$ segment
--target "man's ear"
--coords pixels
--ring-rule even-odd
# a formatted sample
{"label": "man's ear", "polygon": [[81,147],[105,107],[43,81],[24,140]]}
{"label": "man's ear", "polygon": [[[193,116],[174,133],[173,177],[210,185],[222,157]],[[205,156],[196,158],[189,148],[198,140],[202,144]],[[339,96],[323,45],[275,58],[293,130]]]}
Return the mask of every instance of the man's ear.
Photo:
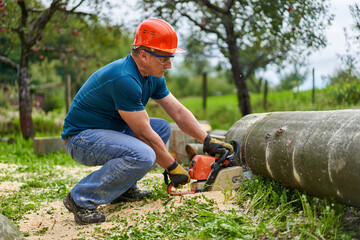
{"label": "man's ear", "polygon": [[139,58],[143,61],[147,61],[149,56],[147,55],[149,54],[145,54],[147,53],[143,50],[142,49],[139,53]]}

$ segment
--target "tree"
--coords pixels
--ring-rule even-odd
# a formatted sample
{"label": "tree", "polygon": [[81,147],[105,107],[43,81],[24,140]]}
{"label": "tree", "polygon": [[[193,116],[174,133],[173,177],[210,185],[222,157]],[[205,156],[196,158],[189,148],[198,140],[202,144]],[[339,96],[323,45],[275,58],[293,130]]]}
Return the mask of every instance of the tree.
{"label": "tree", "polygon": [[354,30],[356,30],[358,34],[356,37],[360,44],[360,5],[356,3],[354,5],[350,5],[350,11],[352,16],[354,20],[354,27],[353,25]]}
{"label": "tree", "polygon": [[243,115],[251,113],[250,97],[246,81],[257,69],[265,69],[267,65],[273,63],[278,64],[295,55],[310,53],[311,49],[317,49],[326,45],[324,30],[330,23],[333,17],[328,12],[328,0],[305,0],[301,1],[285,0],[266,0],[262,1],[254,0],[227,0],[223,1],[217,0],[143,0],[139,2],[143,8],[145,13],[152,14],[167,20],[179,29],[181,25],[189,26],[190,34],[200,42],[206,45],[208,53],[220,51],[230,63],[232,74],[237,91],[239,106]]}
{"label": "tree", "polygon": [[293,66],[293,71],[286,73],[282,76],[281,77],[280,82],[277,87],[280,90],[288,90],[298,87],[302,84],[303,84],[306,79],[307,72],[302,73],[300,72],[299,67],[296,63]]}
{"label": "tree", "polygon": [[[8,1],[0,0],[2,7],[2,15],[0,33],[10,35],[10,38],[15,39],[14,33],[20,42],[21,48],[19,63],[7,56],[0,55],[0,62],[17,71],[18,76],[19,96],[20,122],[22,134],[25,139],[34,137],[34,128],[32,118],[32,106],[30,94],[29,58],[32,51],[38,51],[42,50],[51,51],[58,51],[57,46],[48,46],[41,49],[38,47],[42,39],[47,25],[56,14],[67,15],[71,15],[92,16],[96,17],[101,8],[108,1],[92,1],[81,0],[69,2],[68,0],[52,0],[48,7],[44,7],[42,3],[36,0],[28,1],[22,0]],[[79,7],[86,4],[90,12],[84,12],[78,11]],[[74,49],[70,48],[60,50],[63,52],[73,51]],[[57,29],[57,33],[61,35],[61,29]],[[41,60],[45,57],[40,54],[39,59]]]}

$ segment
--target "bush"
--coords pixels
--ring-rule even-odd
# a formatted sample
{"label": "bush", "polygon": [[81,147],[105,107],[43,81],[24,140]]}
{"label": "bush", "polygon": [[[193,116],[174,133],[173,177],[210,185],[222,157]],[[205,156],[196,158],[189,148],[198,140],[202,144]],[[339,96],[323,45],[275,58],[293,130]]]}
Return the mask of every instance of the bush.
{"label": "bush", "polygon": [[4,93],[3,89],[0,89],[0,107],[3,108],[7,109],[9,106],[9,102],[8,98]]}
{"label": "bush", "polygon": [[[62,130],[63,121],[60,118],[59,113],[50,113],[46,114],[42,112],[38,113],[34,112],[33,115],[33,120],[35,135],[44,135],[48,136],[51,135],[55,135],[59,136]],[[6,120],[0,121],[0,136],[11,135],[17,135],[21,132],[20,121],[18,114],[4,114]]]}
{"label": "bush", "polygon": [[331,102],[337,104],[345,104],[343,103],[350,104],[357,104],[360,100],[360,83],[356,82],[351,82],[349,83],[344,83],[340,84],[332,85],[326,88],[326,92]]}

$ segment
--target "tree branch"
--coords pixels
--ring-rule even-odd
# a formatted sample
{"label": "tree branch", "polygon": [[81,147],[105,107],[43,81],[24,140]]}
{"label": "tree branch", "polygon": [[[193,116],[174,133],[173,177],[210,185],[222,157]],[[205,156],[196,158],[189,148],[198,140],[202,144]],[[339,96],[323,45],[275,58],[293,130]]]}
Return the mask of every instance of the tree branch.
{"label": "tree branch", "polygon": [[209,8],[219,13],[224,14],[229,14],[230,9],[233,3],[233,0],[228,0],[225,4],[226,8],[224,9],[220,8],[217,6],[213,4],[211,4],[209,0],[202,0],[203,4]]}
{"label": "tree branch", "polygon": [[74,11],[81,5],[83,5],[81,4],[85,1],[83,0],[81,0],[77,5],[73,7],[70,11]]}
{"label": "tree branch", "polygon": [[283,56],[280,54],[277,55],[277,54],[269,58],[266,57],[267,54],[266,53],[258,56],[253,60],[247,64],[245,64],[249,66],[249,67],[246,73],[245,72],[245,77],[248,78],[259,66],[261,61],[263,61],[263,63],[262,64],[266,66],[267,65],[272,62],[276,60],[278,58]]}
{"label": "tree branch", "polygon": [[28,11],[27,13],[25,2],[24,0],[20,0],[19,2],[18,0],[18,4],[21,10],[21,16],[20,25],[16,28],[15,28],[22,42],[25,41],[24,28],[25,28],[28,16]]}
{"label": "tree branch", "polygon": [[42,38],[42,33],[46,25],[55,12],[59,9],[58,8],[61,4],[61,0],[53,0],[50,7],[45,11],[41,13],[37,19],[32,24],[30,33],[27,40],[27,44],[31,45],[35,44],[36,40],[38,40]]}
{"label": "tree branch", "polygon": [[12,69],[16,71],[18,70],[18,64],[17,64],[11,60],[5,57],[0,55],[0,62],[4,64]]}
{"label": "tree branch", "polygon": [[189,15],[186,13],[181,13],[181,15],[186,17],[187,18],[196,25],[200,27],[203,30],[207,32],[213,33],[217,35],[218,37],[219,38],[225,41],[225,39],[220,32],[210,28],[205,27],[204,25],[199,23]]}
{"label": "tree branch", "polygon": [[230,9],[231,9],[234,3],[234,0],[228,0],[225,4],[225,10],[224,11],[228,13],[230,13]]}

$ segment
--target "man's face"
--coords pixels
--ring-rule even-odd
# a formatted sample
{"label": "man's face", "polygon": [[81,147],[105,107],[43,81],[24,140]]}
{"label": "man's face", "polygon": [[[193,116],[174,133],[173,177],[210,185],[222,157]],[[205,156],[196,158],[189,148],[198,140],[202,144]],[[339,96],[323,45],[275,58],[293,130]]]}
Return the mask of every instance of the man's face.
{"label": "man's face", "polygon": [[171,60],[173,59],[174,55],[174,54],[157,50],[144,50],[146,49],[142,50],[145,51],[147,55],[148,54],[151,61],[149,63],[148,70],[150,74],[151,75],[157,77],[161,77],[165,74],[166,70],[171,68]]}

